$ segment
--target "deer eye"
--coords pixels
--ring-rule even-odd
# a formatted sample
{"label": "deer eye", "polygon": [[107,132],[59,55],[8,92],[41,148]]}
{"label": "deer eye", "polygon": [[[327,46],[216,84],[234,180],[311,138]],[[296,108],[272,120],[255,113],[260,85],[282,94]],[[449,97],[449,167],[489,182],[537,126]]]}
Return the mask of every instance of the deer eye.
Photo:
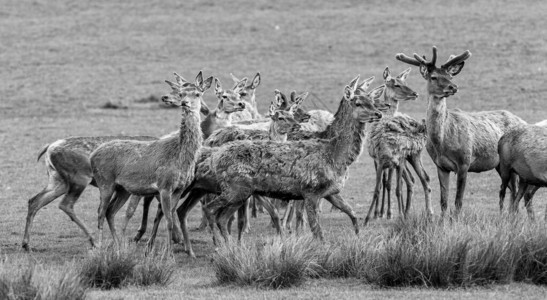
{"label": "deer eye", "polygon": [[222,99],[228,99],[228,98],[225,94],[224,96],[223,94]]}
{"label": "deer eye", "polygon": [[241,96],[243,97],[247,95],[247,93],[245,92],[241,92],[240,95]]}
{"label": "deer eye", "polygon": [[431,78],[431,80],[435,80],[439,79],[435,76],[433,76],[429,78]]}

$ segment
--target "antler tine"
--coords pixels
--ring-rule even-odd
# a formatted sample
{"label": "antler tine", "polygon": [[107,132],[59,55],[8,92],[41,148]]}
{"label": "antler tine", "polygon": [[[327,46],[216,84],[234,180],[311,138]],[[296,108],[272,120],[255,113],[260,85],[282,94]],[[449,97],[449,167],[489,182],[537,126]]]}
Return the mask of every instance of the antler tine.
{"label": "antler tine", "polygon": [[402,53],[398,53],[395,57],[396,59],[405,63],[409,64],[420,67],[420,61],[419,61],[414,58],[412,58]]}
{"label": "antler tine", "polygon": [[178,84],[181,85],[185,82],[187,82],[187,80],[185,79],[177,73],[175,71],[174,73],[175,77]]}
{"label": "antler tine", "polygon": [[436,61],[437,57],[437,50],[436,46],[433,46],[432,48],[433,56],[432,54],[432,58],[429,62],[425,59],[425,55],[422,57],[415,53],[413,55],[416,60],[421,64],[423,64],[429,66],[435,66]]}
{"label": "antler tine", "polygon": [[452,58],[447,61],[446,63],[441,66],[441,68],[447,68],[451,66],[452,65],[457,64],[467,59],[471,56],[471,52],[468,50],[466,50],[466,51],[458,56]]}
{"label": "antler tine", "polygon": [[430,63],[431,64],[434,66],[435,66],[437,57],[437,50],[436,46],[433,46],[432,49],[433,54]]}

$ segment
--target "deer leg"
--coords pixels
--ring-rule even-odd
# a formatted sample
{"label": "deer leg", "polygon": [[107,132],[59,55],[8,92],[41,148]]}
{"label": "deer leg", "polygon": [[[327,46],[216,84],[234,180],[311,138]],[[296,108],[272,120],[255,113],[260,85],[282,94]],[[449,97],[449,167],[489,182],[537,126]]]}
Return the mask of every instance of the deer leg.
{"label": "deer leg", "polygon": [[437,171],[440,185],[440,199],[441,209],[442,215],[444,215],[447,209],[447,203],[449,190],[449,186],[450,172],[437,167]]}
{"label": "deer leg", "polygon": [[340,195],[341,194],[336,194],[329,196],[325,197],[331,204],[335,206],[342,211],[347,214],[351,221],[354,227],[355,232],[358,236],[359,232],[359,227],[356,215],[352,208]]}
{"label": "deer leg", "polygon": [[191,241],[189,237],[187,222],[187,216],[189,212],[206,194],[201,191],[192,189],[189,193],[186,198],[181,205],[177,210],[178,218],[181,224],[182,231],[185,243],[185,249],[189,256],[196,258],[195,254],[192,248]]}
{"label": "deer leg", "polygon": [[[501,167],[498,166],[496,169],[498,172],[500,176],[502,182],[500,186],[499,197],[499,201],[500,213],[503,213],[505,194],[506,196],[506,190],[509,184],[512,175],[512,171],[508,168],[505,167],[500,164]],[[512,204],[515,198],[511,197],[510,202],[512,206]]]}
{"label": "deer leg", "polygon": [[68,191],[65,195],[59,206],[59,208],[67,214],[73,222],[74,222],[83,230],[89,241],[93,247],[95,243],[94,240],[89,230],[85,224],[78,218],[74,211],[74,206],[76,202],[86,187],[85,185],[81,184],[71,184]]}
{"label": "deer leg", "polygon": [[47,186],[40,192],[28,200],[28,210],[25,227],[24,236],[22,243],[22,248],[26,250],[30,250],[29,246],[30,232],[32,227],[32,223],[35,216],[38,211],[43,207],[50,203],[56,199],[60,196],[68,191],[68,187],[65,182],[57,172],[51,172],[49,177],[49,181]]}
{"label": "deer leg", "polygon": [[159,227],[159,225],[163,216],[163,212],[160,201],[158,201],[158,205],[155,219],[154,220],[153,226],[152,230],[151,235],[146,245],[147,251],[150,251],[152,248],[156,238]]}
{"label": "deer leg", "polygon": [[284,229],[291,230],[291,225],[294,214],[294,200],[289,200],[283,217],[283,221],[282,226]]}
{"label": "deer leg", "polygon": [[174,209],[172,203],[172,197],[173,191],[166,189],[162,189],[159,194],[160,198],[161,208],[165,217],[167,223],[168,239],[167,244],[170,253],[173,249],[173,228],[174,230],[173,223],[173,217]]}
{"label": "deer leg", "polygon": [[532,200],[535,193],[536,193],[539,188],[538,186],[528,185],[524,195],[524,199],[525,205],[527,212],[528,217],[532,220],[535,220],[535,217]]}
{"label": "deer leg", "polygon": [[[137,232],[137,233],[133,239],[135,242],[139,242],[146,231],[147,225],[150,206],[155,197],[146,197],[144,198],[143,207],[143,211],[141,220],[141,224]],[[129,201],[136,201],[140,200],[140,197],[135,196],[134,198],[132,195],[132,199]],[[130,221],[129,220],[126,214],[126,222]],[[129,211],[129,207],[126,212],[126,213]],[[159,203],[159,198],[158,201]]]}
{"label": "deer leg", "polygon": [[399,164],[396,169],[396,176],[397,174],[396,181],[396,195],[397,199],[399,216],[404,218],[405,216],[404,205],[402,197],[402,168],[403,168],[401,164]]}
{"label": "deer leg", "polygon": [[[245,219],[244,228],[244,232],[246,233],[250,232],[250,212],[251,198],[253,198],[252,200],[256,200],[253,197],[249,197],[249,198],[245,200],[245,204],[241,211],[244,215]],[[257,205],[256,201],[252,201],[255,206]]]}
{"label": "deer leg", "polygon": [[[246,205],[245,200],[241,201],[237,201],[231,202],[228,200],[222,200],[226,203],[222,209],[220,209],[217,215],[217,219],[219,228],[224,240],[227,244],[231,244],[231,238],[228,233],[227,226],[228,219],[241,207]],[[249,199],[247,197],[242,199]]]}
{"label": "deer leg", "polygon": [[[241,242],[242,235],[245,229],[247,221],[251,220],[247,219],[248,215],[248,209],[246,209],[246,203],[238,208],[238,214],[237,212],[238,218],[238,242]],[[255,199],[252,199],[251,202],[255,203]]]}
{"label": "deer leg", "polygon": [[404,210],[405,216],[409,213],[412,201],[413,193],[413,188],[415,181],[415,180],[411,172],[407,167],[406,163],[404,161],[403,163],[402,176],[407,186],[407,197],[406,206]]}
{"label": "deer leg", "polygon": [[433,211],[431,203],[431,195],[430,178],[426,171],[424,167],[421,159],[421,155],[413,155],[409,157],[409,161],[416,173],[421,182],[424,191],[426,211],[429,215],[433,215]]}
{"label": "deer leg", "polygon": [[271,217],[271,220],[278,235],[282,235],[282,228],[280,222],[279,213],[277,209],[273,203],[272,204],[271,198],[260,196],[256,195],[258,196],[255,196],[255,201],[258,200]]}
{"label": "deer leg", "polygon": [[523,180],[519,180],[518,189],[518,191],[516,197],[512,203],[511,202],[510,211],[513,214],[518,212],[518,206],[526,191],[529,185]]}
{"label": "deer leg", "polygon": [[209,225],[213,235],[213,241],[215,245],[221,242],[219,228],[217,224],[217,217],[218,211],[220,211],[225,203],[218,197],[214,197],[205,205],[205,209],[207,216]]}
{"label": "deer leg", "polygon": [[366,226],[370,220],[372,216],[372,212],[376,204],[375,204],[378,200],[381,186],[382,182],[382,177],[383,169],[380,165],[376,170],[376,183],[373,196],[373,199],[366,217],[364,222],[364,226]]}
{"label": "deer leg", "polygon": [[[391,187],[390,185],[391,183],[388,176],[391,171],[391,169],[387,172],[383,172],[382,181],[382,188],[381,186],[382,192],[382,198],[380,210],[378,217],[382,217],[381,218],[385,217],[386,213],[386,196],[388,196],[390,192]],[[378,200],[376,203],[376,208],[378,211],[379,202]]]}
{"label": "deer leg", "polygon": [[106,216],[106,211],[112,197],[116,190],[115,184],[111,183],[112,184],[107,184],[99,187],[100,193],[100,204],[98,210],[98,243],[99,249],[102,245],[104,220]]}
{"label": "deer leg", "polygon": [[258,205],[257,200],[255,196],[252,196],[250,202],[251,208],[252,206],[251,214],[252,218],[257,218],[258,216]]}
{"label": "deer leg", "polygon": [[122,236],[125,237],[126,235],[126,230],[130,220],[133,216],[137,208],[140,201],[140,197],[136,195],[131,195],[129,201],[128,206],[126,210],[125,217],[124,221],[122,225]]}
{"label": "deer leg", "polygon": [[116,190],[116,198],[112,199],[107,208],[106,215],[107,222],[109,226],[114,242],[116,248],[119,249],[120,244],[118,236],[116,232],[115,223],[115,216],[118,210],[124,205],[127,200],[131,195],[131,194],[121,187]]}
{"label": "deer leg", "polygon": [[308,216],[308,221],[314,237],[322,241],[324,240],[324,239],[321,227],[319,222],[318,209],[318,202],[321,198],[313,197],[308,197],[310,198],[305,198],[305,202],[307,214]]}
{"label": "deer leg", "polygon": [[296,218],[295,225],[295,231],[298,232],[302,229],[303,230],[305,226],[305,224],[304,220],[305,216],[304,212],[306,208],[306,200],[304,200],[296,202],[293,208],[295,213]]}
{"label": "deer leg", "polygon": [[387,176],[386,189],[387,200],[386,207],[387,212],[386,213],[386,217],[387,219],[391,219],[392,217],[392,204],[391,197],[392,181],[394,170],[393,168],[390,168]]}
{"label": "deer leg", "polygon": [[462,202],[465,191],[469,165],[461,165],[458,170],[457,173],[457,187],[455,205],[455,211],[458,215],[461,210],[462,206]]}

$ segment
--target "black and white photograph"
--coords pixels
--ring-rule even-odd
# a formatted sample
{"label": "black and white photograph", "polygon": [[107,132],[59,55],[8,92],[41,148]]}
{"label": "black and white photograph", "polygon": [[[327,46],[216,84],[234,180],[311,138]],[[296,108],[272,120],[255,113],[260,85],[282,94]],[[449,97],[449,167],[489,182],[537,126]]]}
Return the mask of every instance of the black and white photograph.
{"label": "black and white photograph", "polygon": [[175,299],[545,299],[547,294],[547,201],[547,115],[547,1],[467,0],[278,1],[152,0],[93,1],[2,0],[0,10],[0,300]]}

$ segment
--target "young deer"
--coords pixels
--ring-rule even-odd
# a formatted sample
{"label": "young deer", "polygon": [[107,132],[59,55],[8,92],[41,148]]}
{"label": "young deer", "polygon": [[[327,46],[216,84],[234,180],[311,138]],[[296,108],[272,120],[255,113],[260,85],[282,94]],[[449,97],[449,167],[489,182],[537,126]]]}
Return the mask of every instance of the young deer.
{"label": "young deer", "polygon": [[[95,242],[88,228],[78,217],[74,211],[74,206],[82,193],[89,184],[95,185],[92,175],[89,159],[89,155],[102,144],[114,140],[137,140],[148,141],[157,140],[157,137],[147,136],[85,136],[81,137],[70,137],[58,140],[42,148],[39,153],[38,160],[43,156],[46,164],[48,179],[48,185],[40,192],[28,200],[28,210],[22,246],[24,249],[29,250],[30,233],[34,217],[39,210],[64,194],[64,196],[59,206],[84,232],[93,247]],[[175,73],[178,84],[188,86],[192,85],[196,86],[198,80],[204,84],[203,88],[207,89],[211,85],[212,76],[203,82],[201,73],[196,78],[196,83],[192,84]],[[206,106],[195,107],[203,113],[207,115],[208,111]]]}
{"label": "young deer", "polygon": [[[464,65],[464,61],[472,55],[468,50],[458,56],[450,56],[447,62],[439,68],[435,66],[437,55],[437,50],[434,46],[432,59],[428,61],[416,54],[411,58],[401,53],[396,55],[397,60],[419,67],[421,74],[427,82],[428,104],[426,124],[427,128],[427,139],[426,148],[437,168],[441,191],[441,208],[444,215],[447,208],[450,172],[455,172],[457,176],[457,188],[455,204],[456,212],[460,211],[466,184],[468,172],[482,172],[494,169],[498,170],[499,158],[497,150],[498,142],[502,135],[515,126],[525,124],[524,120],[505,110],[477,112],[472,113],[447,109],[446,98],[456,93],[458,89],[457,85],[451,82],[452,77],[460,73]],[[514,181],[510,185],[511,190],[515,191]]]}
{"label": "young deer", "polygon": [[[240,97],[245,103],[245,112],[238,113],[234,116],[234,120],[239,121],[248,120],[252,120],[263,119],[257,108],[256,97],[256,89],[259,85],[261,81],[260,73],[257,73],[249,85],[245,85],[238,89]],[[244,80],[247,81],[247,78],[239,79],[235,77],[231,72],[230,75],[235,84],[234,89]]]}
{"label": "young deer", "polygon": [[202,134],[200,126],[200,115],[191,108],[200,105],[200,99],[205,91],[201,76],[196,85],[189,85],[183,86],[167,81],[171,87],[180,89],[180,101],[173,101],[170,97],[161,98],[164,102],[181,107],[182,119],[179,134],[148,142],[128,141],[118,140],[103,144],[91,154],[90,159],[93,176],[100,191],[100,203],[98,217],[99,243],[102,243],[102,233],[104,218],[108,215],[108,223],[115,242],[118,246],[119,244],[114,224],[114,213],[123,205],[130,195],[152,196],[159,195],[160,202],[166,213],[169,247],[171,248],[173,240],[173,213],[181,194],[194,178],[195,167],[202,141]]}
{"label": "young deer", "polygon": [[[391,215],[390,187],[393,168],[397,171],[396,194],[398,201],[399,213],[404,216],[408,211],[411,204],[413,180],[405,162],[409,161],[414,168],[423,185],[426,205],[426,210],[431,214],[429,176],[422,165],[421,157],[425,144],[425,125],[419,123],[410,117],[398,112],[399,101],[415,100],[419,94],[408,87],[405,80],[410,72],[410,68],[404,71],[396,77],[392,77],[387,66],[383,73],[384,83],[384,89],[377,89],[379,101],[390,104],[390,109],[379,122],[368,125],[366,129],[367,135],[366,143],[369,154],[375,160],[376,174],[376,182],[373,199],[365,221],[365,226],[371,218],[373,209],[375,209],[374,217],[378,217],[380,213],[378,207],[381,185],[386,189],[383,196],[387,193],[388,219]],[[402,200],[402,178],[407,183],[407,202],[405,207]],[[382,197],[382,215],[384,211],[384,197]],[[389,169],[388,175],[384,170]]]}

